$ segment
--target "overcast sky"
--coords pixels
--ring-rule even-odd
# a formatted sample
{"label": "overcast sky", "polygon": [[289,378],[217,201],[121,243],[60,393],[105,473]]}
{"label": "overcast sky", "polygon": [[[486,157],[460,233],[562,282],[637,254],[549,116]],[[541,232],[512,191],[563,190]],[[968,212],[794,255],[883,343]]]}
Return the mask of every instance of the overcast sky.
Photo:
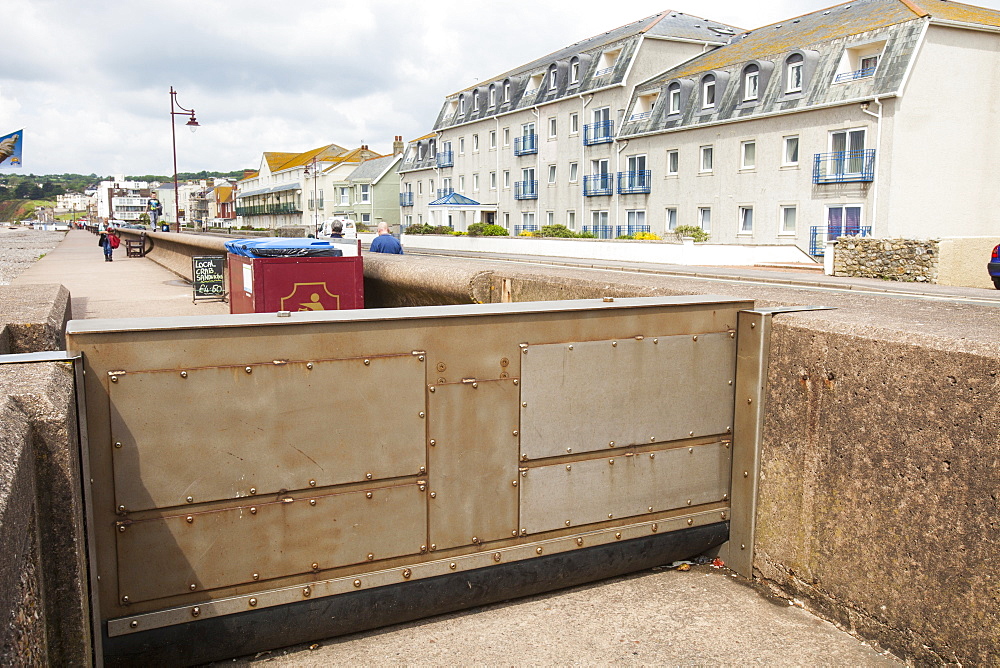
{"label": "overcast sky", "polygon": [[[410,139],[430,131],[444,96],[580,40],[669,8],[743,28],[755,28],[835,4],[827,0],[676,0],[493,2],[474,0],[324,0],[157,1],[4,0],[0,12],[5,29],[0,64],[0,135],[25,128],[22,173],[172,174],[169,88],[176,88],[180,105],[196,110],[201,127],[192,135],[178,116],[177,143],[179,171],[224,171],[257,167],[264,151],[300,152],[334,142],[352,149],[365,142],[374,150],[389,153],[394,134]],[[979,4],[1000,9],[1000,0],[983,0]]]}

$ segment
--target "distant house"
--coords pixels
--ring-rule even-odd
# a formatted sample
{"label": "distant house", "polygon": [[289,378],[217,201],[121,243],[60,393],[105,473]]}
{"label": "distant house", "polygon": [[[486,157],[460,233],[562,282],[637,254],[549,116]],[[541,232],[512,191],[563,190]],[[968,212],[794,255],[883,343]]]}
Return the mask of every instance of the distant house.
{"label": "distant house", "polygon": [[333,215],[346,217],[366,226],[372,226],[381,221],[394,225],[400,223],[400,208],[398,203],[399,175],[396,171],[396,166],[403,155],[399,154],[367,160],[356,167],[341,181],[334,182],[333,186],[338,195],[333,207]]}
{"label": "distant house", "polygon": [[141,215],[146,211],[151,192],[149,185],[146,181],[127,181],[123,175],[118,175],[113,180],[100,182],[97,193],[97,216],[107,220],[115,220],[129,222],[137,221]]}

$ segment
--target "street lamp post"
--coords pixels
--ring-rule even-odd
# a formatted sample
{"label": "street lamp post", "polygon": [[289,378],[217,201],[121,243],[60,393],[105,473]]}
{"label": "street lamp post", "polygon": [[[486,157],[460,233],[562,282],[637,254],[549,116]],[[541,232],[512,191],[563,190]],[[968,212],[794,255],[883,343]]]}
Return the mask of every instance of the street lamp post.
{"label": "street lamp post", "polygon": [[[189,118],[186,124],[193,133],[199,125],[196,119],[194,110],[184,108],[176,102],[176,98],[177,92],[170,86],[171,112],[171,126],[173,157],[173,172],[175,215],[176,231],[180,233],[179,210],[179,195],[177,177],[177,164],[176,141],[174,117],[178,115],[184,116],[188,114]],[[175,108],[181,110],[175,112]]]}
{"label": "street lamp post", "polygon": [[304,169],[304,176],[311,176],[312,180],[313,200],[314,236],[318,239],[320,234],[319,205],[317,191],[317,181],[319,174],[317,164],[318,160],[314,157]]}

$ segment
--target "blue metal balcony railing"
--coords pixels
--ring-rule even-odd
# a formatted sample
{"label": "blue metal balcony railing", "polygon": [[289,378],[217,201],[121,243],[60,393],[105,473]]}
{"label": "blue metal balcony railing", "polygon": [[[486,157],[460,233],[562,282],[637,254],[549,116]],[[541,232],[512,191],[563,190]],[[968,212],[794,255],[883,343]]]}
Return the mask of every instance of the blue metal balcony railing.
{"label": "blue metal balcony railing", "polygon": [[874,180],[875,149],[866,149],[855,151],[849,151],[815,154],[814,158],[813,179],[813,184],[852,182],[870,182]]}
{"label": "blue metal balcony railing", "polygon": [[614,71],[614,66],[605,68],[596,71],[594,77],[600,77],[609,74]]}
{"label": "blue metal balcony railing", "polygon": [[614,122],[611,120],[607,120],[584,125],[584,136],[583,141],[584,145],[591,145],[603,143],[608,143],[613,140],[614,128]]}
{"label": "blue metal balcony railing", "polygon": [[523,98],[527,98],[535,95],[539,92],[540,88],[535,88],[533,89],[525,90],[525,91],[522,96]]}
{"label": "blue metal balcony railing", "polygon": [[629,121],[634,121],[648,119],[651,115],[652,111],[642,112],[630,114]]}
{"label": "blue metal balcony railing", "polygon": [[514,236],[518,236],[523,232],[537,232],[539,227],[535,224],[527,224],[523,225],[514,225]]}
{"label": "blue metal balcony railing", "polygon": [[414,205],[414,196],[413,192],[400,192],[399,195],[399,204],[401,207],[412,206]]}
{"label": "blue metal balcony railing", "polygon": [[835,83],[850,81],[873,76],[878,66],[840,74],[835,77]]}
{"label": "blue metal balcony railing", "polygon": [[613,239],[614,227],[610,225],[584,225],[582,231],[586,233],[588,232],[592,234],[597,238],[602,239]]}
{"label": "blue metal balcony railing", "polygon": [[454,188],[440,188],[436,191],[438,199],[454,193]]}
{"label": "blue metal balcony railing", "polygon": [[523,200],[538,199],[538,192],[537,188],[538,182],[537,180],[532,180],[530,181],[521,181],[515,182],[515,200]]}
{"label": "blue metal balcony railing", "polygon": [[438,168],[452,167],[454,164],[454,158],[453,151],[444,151],[436,153],[436,163]]}
{"label": "blue metal balcony railing", "polygon": [[537,154],[537,134],[531,134],[515,138],[514,143],[514,154],[517,156],[532,154]]}
{"label": "blue metal balcony railing", "polygon": [[613,190],[613,174],[609,173],[602,174],[588,175],[584,176],[584,196],[607,196],[612,194]]}
{"label": "blue metal balcony railing", "polygon": [[831,241],[843,236],[859,236],[866,237],[871,236],[872,230],[871,226],[865,226],[845,224],[840,225],[831,224],[824,226],[814,226],[810,227],[810,247],[809,254],[815,257],[821,257],[825,255],[825,249],[827,241]]}
{"label": "blue metal balcony railing", "polygon": [[651,170],[638,170],[638,171],[618,172],[618,194],[648,194],[651,190]]}

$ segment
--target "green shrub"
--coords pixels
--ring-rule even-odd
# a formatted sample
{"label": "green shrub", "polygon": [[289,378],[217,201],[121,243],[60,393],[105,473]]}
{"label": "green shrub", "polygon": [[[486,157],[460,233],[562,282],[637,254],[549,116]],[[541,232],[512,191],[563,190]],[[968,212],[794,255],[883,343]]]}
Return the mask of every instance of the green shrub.
{"label": "green shrub", "polygon": [[405,234],[439,234],[450,235],[454,232],[451,227],[442,225],[436,226],[432,226],[426,223],[421,224],[414,224],[405,229]]}
{"label": "green shrub", "polygon": [[699,227],[688,225],[683,225],[675,228],[673,231],[682,237],[692,237],[695,242],[704,242],[709,240],[709,234]]}
{"label": "green shrub", "polygon": [[494,224],[474,223],[468,227],[468,236],[507,236],[508,230],[502,226]]}
{"label": "green shrub", "polygon": [[547,225],[543,226],[537,236],[547,237],[570,238],[578,238],[578,234],[561,224],[556,224],[552,225]]}

